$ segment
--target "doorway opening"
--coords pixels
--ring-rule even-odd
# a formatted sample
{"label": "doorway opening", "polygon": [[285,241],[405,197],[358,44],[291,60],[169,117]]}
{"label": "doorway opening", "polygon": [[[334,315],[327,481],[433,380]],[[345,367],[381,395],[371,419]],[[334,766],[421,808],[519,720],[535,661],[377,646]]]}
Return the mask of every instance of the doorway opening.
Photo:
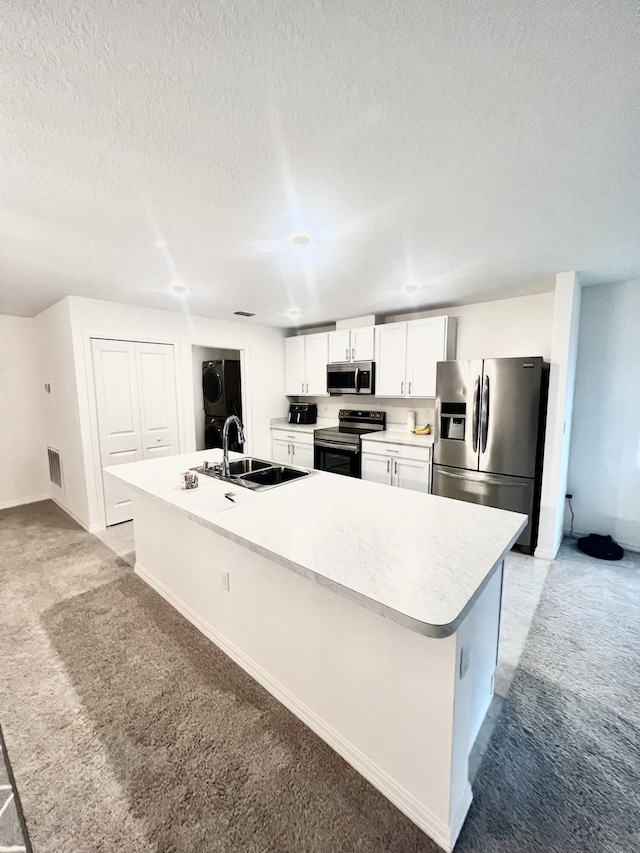
{"label": "doorway opening", "polygon": [[[195,444],[197,451],[222,447],[222,429],[225,421],[229,415],[237,415],[243,421],[241,354],[239,350],[200,346],[192,346],[193,385],[194,393]],[[243,452],[243,446],[239,441],[236,427],[232,426],[229,432],[229,448],[237,452]]]}

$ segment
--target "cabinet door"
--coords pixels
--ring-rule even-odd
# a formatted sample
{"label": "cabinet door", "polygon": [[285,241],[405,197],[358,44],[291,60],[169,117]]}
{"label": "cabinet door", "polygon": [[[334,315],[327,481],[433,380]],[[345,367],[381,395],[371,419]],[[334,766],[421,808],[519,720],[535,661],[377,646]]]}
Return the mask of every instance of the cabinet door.
{"label": "cabinet door", "polygon": [[358,328],[351,330],[351,361],[373,361],[375,352],[374,339],[374,326]]}
{"label": "cabinet door", "polygon": [[447,329],[448,319],[445,315],[440,317],[426,318],[407,322],[407,394],[411,397],[424,397],[435,398],[436,392],[436,366],[438,361],[447,360]]}
{"label": "cabinet door", "polygon": [[389,457],[375,454],[363,453],[361,461],[361,478],[365,480],[376,482],[387,485],[391,485],[392,467],[393,460]]}
{"label": "cabinet door", "polygon": [[282,464],[290,464],[290,452],[291,442],[284,439],[274,437],[272,440],[272,461]]}
{"label": "cabinet door", "polygon": [[135,343],[143,450],[145,459],[176,454],[179,450],[178,443],[177,410],[174,356],[173,346],[169,344]]}
{"label": "cabinet door", "polygon": [[341,363],[351,361],[351,343],[349,330],[340,330],[328,333],[329,349],[329,363]]}
{"label": "cabinet door", "polygon": [[305,339],[304,335],[285,339],[285,393],[288,395],[300,395],[305,393]]}
{"label": "cabinet door", "polygon": [[327,384],[326,380],[328,357],[328,332],[304,336],[306,351],[305,359],[306,373],[304,394],[314,396],[327,395]]}
{"label": "cabinet door", "polygon": [[392,484],[398,487],[426,493],[430,492],[430,476],[431,464],[426,462],[417,460],[399,458],[392,460]]}
{"label": "cabinet door", "polygon": [[[135,351],[135,343],[128,341],[92,339],[92,350],[97,410],[101,466],[107,466],[143,460],[143,451]],[[131,492],[126,486],[103,474],[103,484],[106,520],[107,526],[130,520],[132,516]]]}
{"label": "cabinet door", "polygon": [[314,465],[314,449],[313,444],[293,442],[292,445],[292,452],[291,461],[293,465],[304,468],[313,469]]}
{"label": "cabinet door", "polygon": [[406,389],[405,380],[407,323],[395,323],[375,327],[376,373],[376,397],[404,397]]}

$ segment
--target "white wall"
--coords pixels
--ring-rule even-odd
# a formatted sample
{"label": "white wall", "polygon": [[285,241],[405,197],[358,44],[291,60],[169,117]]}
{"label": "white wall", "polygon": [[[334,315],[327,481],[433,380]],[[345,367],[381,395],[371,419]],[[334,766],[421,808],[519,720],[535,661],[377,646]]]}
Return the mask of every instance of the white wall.
{"label": "white wall", "polygon": [[43,421],[44,389],[41,381],[37,324],[34,319],[2,315],[0,319],[0,509],[49,498],[50,491],[46,450],[43,438]]}
{"label": "white wall", "polygon": [[72,509],[89,530],[99,530],[104,522],[101,486],[98,475],[100,471],[90,345],[91,336],[174,344],[175,349],[179,420],[179,439],[182,452],[196,450],[195,412],[192,345],[240,350],[247,410],[244,414],[248,452],[261,455],[271,453],[270,418],[286,414],[288,404],[284,392],[284,357],[283,334],[281,330],[249,323],[217,320],[175,312],[76,297],[68,297],[62,302],[69,307],[78,394],[82,455],[82,462],[74,460],[73,475],[84,477],[84,495]]}
{"label": "white wall", "polygon": [[44,443],[57,448],[61,455],[64,482],[62,491],[51,486],[51,495],[77,521],[86,527],[88,516],[88,503],[86,491],[84,459],[82,449],[82,439],[71,327],[69,300],[63,300],[42,312],[34,321],[38,330],[41,364],[41,383],[50,383],[52,393],[43,395],[43,405],[39,414],[42,422]]}
{"label": "white wall", "polygon": [[[584,288],[578,352],[574,418],[567,490],[574,494],[575,531],[584,536],[590,532],[610,535],[623,546],[640,552],[640,281]],[[569,518],[565,516],[565,526],[567,530]]]}
{"label": "white wall", "polygon": [[205,450],[205,434],[204,423],[205,419],[204,400],[202,388],[202,362],[207,361],[225,359],[240,359],[240,351],[198,346],[192,346],[192,362],[195,430],[195,450]]}
{"label": "white wall", "polygon": [[541,356],[546,360],[550,358],[554,305],[554,291],[546,293],[453,307],[386,318],[386,323],[421,317],[445,315],[457,318],[456,349],[456,359],[462,359]]}

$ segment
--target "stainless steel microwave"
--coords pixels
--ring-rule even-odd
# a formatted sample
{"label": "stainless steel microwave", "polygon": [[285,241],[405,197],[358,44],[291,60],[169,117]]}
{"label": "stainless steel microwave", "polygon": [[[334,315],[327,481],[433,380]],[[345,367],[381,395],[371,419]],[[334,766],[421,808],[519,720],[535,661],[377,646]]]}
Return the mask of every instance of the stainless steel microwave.
{"label": "stainless steel microwave", "polygon": [[327,390],[329,394],[367,394],[371,395],[375,393],[375,362],[363,362],[353,363],[339,363],[327,365]]}

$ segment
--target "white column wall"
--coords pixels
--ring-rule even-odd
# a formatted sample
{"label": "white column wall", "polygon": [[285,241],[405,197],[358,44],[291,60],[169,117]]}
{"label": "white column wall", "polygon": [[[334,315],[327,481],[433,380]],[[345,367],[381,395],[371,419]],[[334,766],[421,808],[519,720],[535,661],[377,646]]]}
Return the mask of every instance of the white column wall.
{"label": "white column wall", "polygon": [[576,272],[564,272],[556,276],[556,283],[550,367],[549,392],[538,544],[535,552],[536,556],[548,559],[554,559],[562,540],[565,499],[567,480],[580,316],[581,288]]}

